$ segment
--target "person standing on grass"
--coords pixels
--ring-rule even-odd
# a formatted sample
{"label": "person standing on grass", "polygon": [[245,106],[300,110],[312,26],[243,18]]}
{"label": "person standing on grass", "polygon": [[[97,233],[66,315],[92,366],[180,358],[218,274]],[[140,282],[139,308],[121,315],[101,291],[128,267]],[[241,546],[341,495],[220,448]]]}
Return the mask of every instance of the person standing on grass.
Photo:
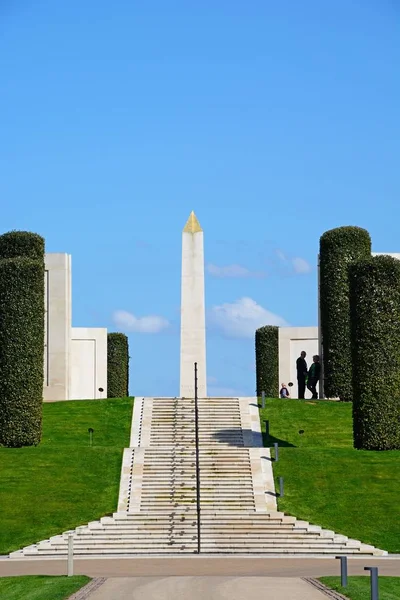
{"label": "person standing on grass", "polygon": [[282,383],[281,385],[280,394],[280,398],[289,398],[290,396],[289,392],[287,388],[286,384]]}
{"label": "person standing on grass", "polygon": [[306,351],[302,351],[299,357],[296,362],[297,375],[298,387],[298,399],[304,399],[305,397],[306,380],[307,374],[307,363],[305,359],[306,355]]}
{"label": "person standing on grass", "polygon": [[312,394],[312,399],[318,399],[318,395],[316,387],[320,378],[321,367],[319,355],[313,355],[313,363],[309,370],[308,376],[307,387]]}

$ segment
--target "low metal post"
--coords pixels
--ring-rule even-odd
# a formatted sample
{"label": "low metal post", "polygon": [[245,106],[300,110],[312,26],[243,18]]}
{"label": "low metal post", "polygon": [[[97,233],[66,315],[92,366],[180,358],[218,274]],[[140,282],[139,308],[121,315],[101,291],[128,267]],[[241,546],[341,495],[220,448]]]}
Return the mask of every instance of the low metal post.
{"label": "low metal post", "polygon": [[370,571],[370,582],[371,596],[371,600],[379,600],[378,578],[378,567],[364,567],[364,570]]}
{"label": "low metal post", "polygon": [[284,479],[283,477],[279,477],[280,496],[281,497],[285,496],[284,495]]}
{"label": "low metal post", "polygon": [[67,575],[68,577],[73,576],[73,534],[69,534],[68,537],[68,556]]}
{"label": "low metal post", "polygon": [[341,586],[343,587],[347,587],[347,577],[348,573],[347,562],[347,556],[336,556],[335,558],[340,560],[341,581]]}
{"label": "low metal post", "polygon": [[265,409],[265,391],[262,391],[262,409]]}
{"label": "low metal post", "polygon": [[279,456],[278,443],[276,442],[274,443],[275,451],[275,462],[278,462],[279,458]]}
{"label": "low metal post", "polygon": [[89,436],[89,445],[92,446],[93,444],[93,435],[94,429],[92,428],[88,428]]}

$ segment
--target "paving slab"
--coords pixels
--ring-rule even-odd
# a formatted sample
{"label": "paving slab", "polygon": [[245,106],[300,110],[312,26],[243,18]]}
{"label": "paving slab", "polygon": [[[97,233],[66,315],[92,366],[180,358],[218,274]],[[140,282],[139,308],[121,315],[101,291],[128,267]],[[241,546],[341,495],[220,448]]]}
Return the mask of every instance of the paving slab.
{"label": "paving slab", "polygon": [[146,577],[124,578],[111,578],[107,580],[96,590],[88,596],[88,600],[107,600],[111,598],[121,600],[202,600],[206,599],[211,600],[258,600],[262,598],[273,600],[326,600],[326,595],[299,578],[243,577]]}

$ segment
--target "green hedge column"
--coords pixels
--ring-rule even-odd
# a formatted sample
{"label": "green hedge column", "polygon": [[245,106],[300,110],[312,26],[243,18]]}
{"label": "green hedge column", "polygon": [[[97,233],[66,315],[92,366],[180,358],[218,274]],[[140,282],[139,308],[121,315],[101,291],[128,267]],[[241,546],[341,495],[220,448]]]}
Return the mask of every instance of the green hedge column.
{"label": "green hedge column", "polygon": [[400,449],[400,261],[388,256],[378,256],[365,261],[361,261],[350,268],[350,288],[352,335],[353,379],[354,396],[353,403],[353,431],[355,448],[371,450],[383,450]]}
{"label": "green hedge column", "polygon": [[369,233],[364,229],[357,227],[349,226],[337,228],[326,232],[320,238],[320,308],[323,355],[324,394],[328,397],[333,398],[338,397],[344,401],[351,401],[353,396],[352,387],[352,372],[350,338],[349,272],[349,266],[359,260],[371,258],[371,241]]}
{"label": "green hedge column", "polygon": [[41,437],[43,388],[44,372],[44,240],[35,234],[24,232],[12,232],[0,237],[0,444],[10,447],[18,447],[39,444]]}
{"label": "green hedge column", "polygon": [[23,231],[11,231],[0,236],[0,259],[23,257],[29,258],[33,260],[37,260],[44,265],[45,242],[43,237],[35,233]]}
{"label": "green hedge column", "polygon": [[278,342],[279,328],[275,326],[265,326],[256,330],[255,339],[256,367],[256,376],[257,396],[261,396],[264,390],[266,397],[277,397],[279,390],[279,347]]}
{"label": "green hedge column", "polygon": [[114,398],[125,397],[129,395],[129,348],[127,336],[122,333],[108,333],[108,361],[107,365],[108,369],[108,389],[107,394],[108,398]]}

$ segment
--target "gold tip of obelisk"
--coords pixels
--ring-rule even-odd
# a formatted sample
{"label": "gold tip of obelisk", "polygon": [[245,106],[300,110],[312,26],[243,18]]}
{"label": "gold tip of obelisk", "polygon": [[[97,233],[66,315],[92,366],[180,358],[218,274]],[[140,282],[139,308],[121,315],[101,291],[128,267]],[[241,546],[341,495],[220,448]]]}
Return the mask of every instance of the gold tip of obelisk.
{"label": "gold tip of obelisk", "polygon": [[189,217],[183,230],[184,233],[194,233],[201,232],[203,231],[197,218],[194,212],[195,211],[192,211]]}

